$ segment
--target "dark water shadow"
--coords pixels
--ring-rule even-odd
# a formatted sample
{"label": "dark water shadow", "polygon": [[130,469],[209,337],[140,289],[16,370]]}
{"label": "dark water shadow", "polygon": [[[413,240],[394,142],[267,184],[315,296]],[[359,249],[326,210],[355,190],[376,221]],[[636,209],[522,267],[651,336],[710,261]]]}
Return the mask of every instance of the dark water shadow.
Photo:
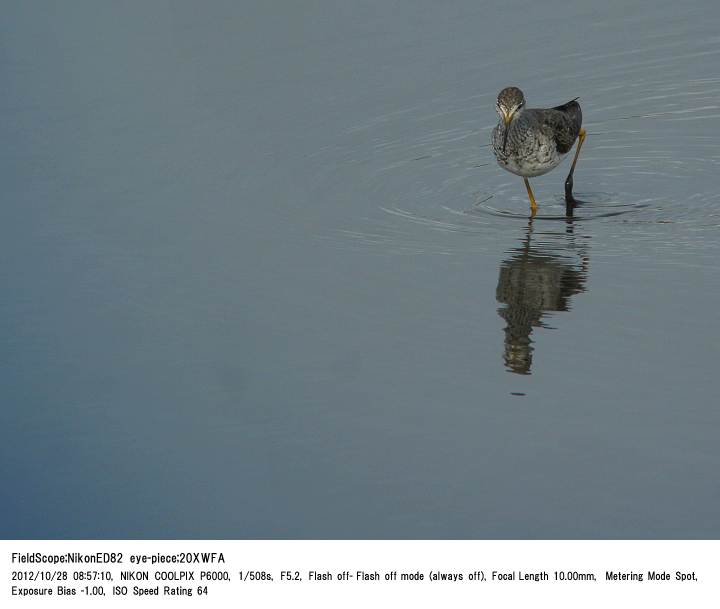
{"label": "dark water shadow", "polygon": [[566,218],[564,230],[549,232],[536,232],[533,219],[529,219],[520,242],[520,246],[510,250],[510,256],[501,263],[496,291],[496,300],[504,305],[498,309],[499,315],[505,320],[503,360],[507,371],[525,375],[531,374],[535,347],[531,336],[535,328],[549,328],[545,320],[552,313],[570,310],[572,297],[586,291],[589,262],[588,248],[584,238],[575,236],[575,219]]}

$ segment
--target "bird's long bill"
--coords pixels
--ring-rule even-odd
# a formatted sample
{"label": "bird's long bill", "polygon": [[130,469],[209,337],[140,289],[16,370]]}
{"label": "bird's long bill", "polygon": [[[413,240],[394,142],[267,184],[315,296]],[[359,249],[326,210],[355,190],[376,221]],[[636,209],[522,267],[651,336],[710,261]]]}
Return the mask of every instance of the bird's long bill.
{"label": "bird's long bill", "polygon": [[503,154],[505,154],[509,131],[509,126],[510,122],[509,120],[505,120],[505,128],[503,138]]}

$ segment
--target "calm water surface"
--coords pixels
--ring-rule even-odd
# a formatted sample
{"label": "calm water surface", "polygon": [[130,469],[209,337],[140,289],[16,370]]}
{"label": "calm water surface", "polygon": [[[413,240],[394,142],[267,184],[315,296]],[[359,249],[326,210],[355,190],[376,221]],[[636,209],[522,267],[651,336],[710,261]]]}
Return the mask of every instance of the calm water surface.
{"label": "calm water surface", "polygon": [[[3,537],[456,538],[720,537],[720,414],[717,377],[720,291],[720,73],[720,9],[716,2],[424,2],[182,2],[9,3],[0,22],[0,160],[3,365],[0,369],[0,449]],[[498,168],[488,145],[497,91],[510,83],[523,87],[530,106],[556,105],[580,95],[588,136],[575,176],[576,194],[587,202],[570,222],[563,218],[562,186],[569,163],[533,182],[541,213],[531,222],[522,180]]]}

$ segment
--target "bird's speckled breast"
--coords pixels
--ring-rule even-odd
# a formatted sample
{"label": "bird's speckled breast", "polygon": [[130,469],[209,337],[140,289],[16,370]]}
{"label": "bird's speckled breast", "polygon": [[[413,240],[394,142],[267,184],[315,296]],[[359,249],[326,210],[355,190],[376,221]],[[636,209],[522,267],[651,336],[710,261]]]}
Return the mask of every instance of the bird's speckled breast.
{"label": "bird's speckled breast", "polygon": [[[532,111],[528,110],[516,117],[507,128],[502,121],[495,127],[492,133],[492,146],[499,165],[514,174],[524,177],[533,177],[545,174],[555,168],[561,162],[565,155],[559,153],[554,140],[540,130],[533,123]],[[506,147],[503,151],[503,141],[505,134],[505,129],[509,129]]]}

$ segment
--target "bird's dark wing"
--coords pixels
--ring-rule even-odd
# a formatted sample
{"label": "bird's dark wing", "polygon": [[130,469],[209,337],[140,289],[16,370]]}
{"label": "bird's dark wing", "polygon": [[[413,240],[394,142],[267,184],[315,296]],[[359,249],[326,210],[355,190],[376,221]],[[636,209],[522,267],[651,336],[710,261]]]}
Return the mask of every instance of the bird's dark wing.
{"label": "bird's dark wing", "polygon": [[549,131],[556,143],[557,149],[559,153],[564,154],[569,151],[578,135],[582,125],[582,112],[580,106],[575,99],[565,104],[548,110],[544,116],[544,128]]}

